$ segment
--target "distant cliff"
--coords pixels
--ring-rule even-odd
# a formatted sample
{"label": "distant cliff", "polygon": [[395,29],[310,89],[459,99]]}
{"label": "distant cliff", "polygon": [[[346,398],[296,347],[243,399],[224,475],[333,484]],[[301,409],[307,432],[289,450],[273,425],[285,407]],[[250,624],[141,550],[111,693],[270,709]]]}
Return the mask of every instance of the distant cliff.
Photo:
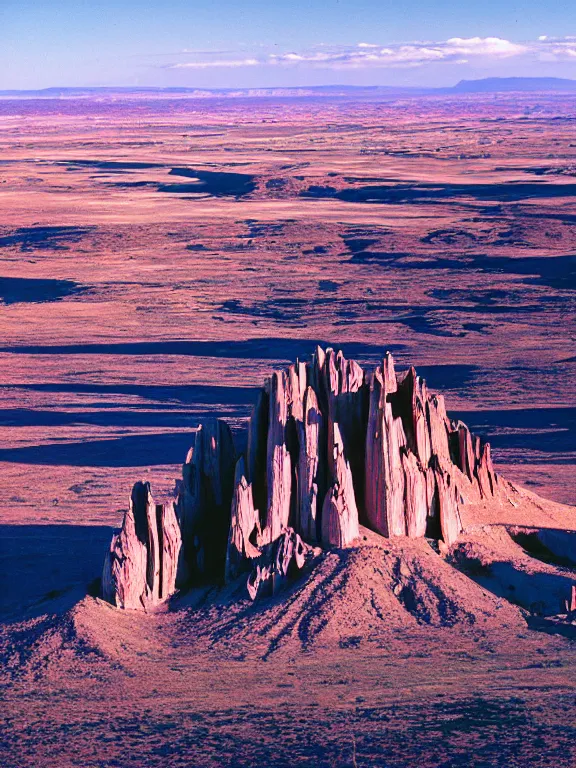
{"label": "distant cliff", "polygon": [[524,78],[520,77],[502,78],[496,77],[476,80],[463,80],[451,87],[436,88],[397,86],[365,86],[341,85],[280,87],[266,88],[222,88],[218,89],[175,87],[162,88],[158,87],[54,87],[36,90],[0,90],[0,99],[96,99],[101,100],[122,98],[129,99],[272,99],[280,100],[287,99],[354,101],[376,102],[405,97],[432,96],[449,96],[457,94],[512,92],[556,92],[563,93],[576,91],[576,80],[557,78]]}
{"label": "distant cliff", "polygon": [[453,93],[479,93],[502,92],[576,92],[576,80],[550,77],[516,77],[502,78],[494,77],[476,80],[462,80],[450,89]]}

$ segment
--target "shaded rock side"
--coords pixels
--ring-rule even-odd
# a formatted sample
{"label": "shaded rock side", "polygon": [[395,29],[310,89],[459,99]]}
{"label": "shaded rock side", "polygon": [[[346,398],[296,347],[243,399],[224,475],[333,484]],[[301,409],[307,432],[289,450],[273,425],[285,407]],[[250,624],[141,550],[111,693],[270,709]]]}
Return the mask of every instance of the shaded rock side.
{"label": "shaded rock side", "polygon": [[229,427],[223,420],[209,419],[202,423],[196,433],[194,446],[189,452],[183,467],[183,479],[179,489],[176,505],[176,512],[181,530],[183,543],[178,573],[178,585],[185,585],[194,580],[222,578],[224,573],[227,541],[230,527],[230,514],[236,458],[232,435]]}
{"label": "shaded rock side", "polygon": [[269,534],[261,529],[258,510],[254,508],[251,484],[246,480],[244,462],[242,456],[237,463],[231,513],[231,520],[226,559],[226,581],[232,581],[245,571],[250,571],[247,582],[247,590],[252,601],[258,596],[274,594],[287,579],[298,574],[313,551],[292,528],[286,528],[271,542],[267,540]]}
{"label": "shaded rock side", "polygon": [[276,540],[263,546],[259,555],[252,563],[252,570],[248,578],[247,587],[250,598],[254,601],[257,597],[273,595],[284,583],[287,579],[295,577],[304,567],[307,559],[313,556],[313,549],[303,541],[299,535],[291,528],[286,528]]}

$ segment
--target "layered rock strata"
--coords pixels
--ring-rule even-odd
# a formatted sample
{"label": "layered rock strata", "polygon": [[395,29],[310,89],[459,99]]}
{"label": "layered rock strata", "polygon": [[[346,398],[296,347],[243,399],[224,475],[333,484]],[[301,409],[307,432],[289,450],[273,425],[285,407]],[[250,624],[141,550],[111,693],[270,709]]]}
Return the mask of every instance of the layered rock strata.
{"label": "layered rock strata", "polygon": [[348,547],[357,539],[361,523],[384,536],[433,537],[452,545],[461,531],[460,507],[466,500],[493,497],[498,489],[488,444],[473,436],[463,423],[449,420],[442,396],[429,393],[425,383],[412,368],[398,375],[389,352],[371,373],[335,350],[317,348],[310,362],[297,362],[283,371],[275,371],[260,392],[249,423],[246,455],[236,457],[230,428],[221,420],[208,420],[197,430],[194,448],[188,453],[174,509],[169,505],[158,512],[147,485],[137,483],[121,531],[114,536],[104,569],[103,596],[118,607],[147,608],[165,600],[179,586],[208,581],[234,580],[243,572],[248,573],[247,589],[250,597],[273,592],[282,581],[301,570],[314,553],[313,545]]}

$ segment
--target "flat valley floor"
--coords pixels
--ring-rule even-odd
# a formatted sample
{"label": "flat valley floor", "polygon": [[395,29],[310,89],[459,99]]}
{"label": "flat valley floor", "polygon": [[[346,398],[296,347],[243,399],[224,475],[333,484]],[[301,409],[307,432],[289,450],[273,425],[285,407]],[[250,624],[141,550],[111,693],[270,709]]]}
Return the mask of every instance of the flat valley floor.
{"label": "flat valley floor", "polygon": [[[271,370],[311,353],[316,343],[339,347],[363,364],[375,364],[390,349],[400,369],[413,364],[431,388],[444,393],[449,411],[491,442],[497,470],[510,481],[560,505],[576,504],[576,305],[576,110],[569,96],[509,94],[354,103],[334,100],[86,99],[0,101],[0,545],[0,599],[5,730],[0,738],[4,766],[411,766],[570,766],[576,762],[574,652],[572,633],[516,607],[512,590],[484,598],[464,585],[452,596],[447,577],[434,582],[436,608],[399,615],[391,625],[368,589],[355,627],[352,617],[332,631],[332,622],[350,614],[329,585],[366,584],[381,565],[347,560],[307,598],[304,585],[260,608],[231,609],[242,598],[195,592],[180,609],[147,618],[117,614],[86,595],[100,574],[103,556],[135,479],[150,480],[157,501],[170,497],[200,418],[211,414],[229,419],[238,440],[262,382]],[[575,511],[555,505],[554,527],[576,530]],[[576,576],[569,568],[553,576],[568,585]],[[281,637],[273,629],[290,610]],[[238,629],[253,626],[249,640]]]}

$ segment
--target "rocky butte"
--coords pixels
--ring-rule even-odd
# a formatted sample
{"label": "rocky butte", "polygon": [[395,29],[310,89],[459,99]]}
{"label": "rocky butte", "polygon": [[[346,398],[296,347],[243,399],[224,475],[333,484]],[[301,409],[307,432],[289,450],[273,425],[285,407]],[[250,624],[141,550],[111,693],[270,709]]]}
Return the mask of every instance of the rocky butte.
{"label": "rocky butte", "polygon": [[297,362],[284,371],[275,371],[262,387],[249,422],[247,448],[243,455],[236,455],[231,430],[223,420],[211,419],[201,425],[186,459],[174,503],[156,505],[148,483],[135,483],[121,529],[113,535],[102,573],[102,597],[118,608],[150,611],[180,590],[201,583],[231,581],[245,574],[247,592],[252,599],[275,592],[284,581],[313,566],[322,548],[345,548],[357,541],[361,524],[383,537],[430,538],[444,551],[456,541],[462,529],[461,510],[465,504],[505,496],[506,488],[493,469],[489,445],[470,433],[465,424],[448,419],[443,396],[431,393],[413,368],[397,374],[389,352],[373,371],[365,371],[355,360],[347,360],[341,351],[317,348],[310,362]]}

